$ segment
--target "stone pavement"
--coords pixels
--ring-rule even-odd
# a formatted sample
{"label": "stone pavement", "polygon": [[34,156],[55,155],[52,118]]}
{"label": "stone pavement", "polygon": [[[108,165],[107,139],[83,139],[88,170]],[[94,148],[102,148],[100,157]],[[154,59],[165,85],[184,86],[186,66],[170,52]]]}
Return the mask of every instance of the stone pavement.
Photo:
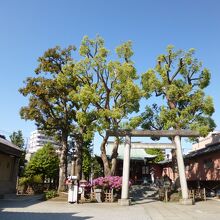
{"label": "stone pavement", "polygon": [[40,201],[38,197],[27,197],[25,198],[0,200],[0,220],[85,220],[89,219],[102,220],[152,220],[171,220],[175,219],[182,220],[215,220],[220,219],[220,201],[213,201],[199,202],[192,206],[186,206],[174,203],[166,203],[153,200],[146,200],[140,201],[128,207],[124,207],[120,206],[116,203],[104,203],[100,204],[96,203],[76,204],[69,204],[64,201]]}

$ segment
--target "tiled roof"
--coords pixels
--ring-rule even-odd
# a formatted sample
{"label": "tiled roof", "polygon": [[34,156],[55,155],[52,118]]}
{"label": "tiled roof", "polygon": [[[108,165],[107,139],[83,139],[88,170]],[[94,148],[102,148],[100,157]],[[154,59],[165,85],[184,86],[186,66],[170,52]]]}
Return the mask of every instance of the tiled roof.
{"label": "tiled roof", "polygon": [[[130,159],[137,160],[144,160],[145,158],[152,159],[156,157],[156,155],[151,155],[146,153],[144,149],[137,149],[131,148],[130,157]],[[123,159],[124,157],[124,144],[120,144],[122,145],[119,145],[118,150],[118,157],[116,158],[120,159]],[[115,145],[111,144],[108,144],[106,147],[106,153],[108,157],[110,157],[112,152],[113,146]],[[134,144],[136,143],[132,143],[131,146]],[[139,142],[135,142],[138,143],[139,145]]]}
{"label": "tiled roof", "polygon": [[195,157],[206,154],[212,153],[218,151],[220,151],[220,143],[218,143],[216,144],[207,146],[207,147],[194,151],[193,151],[188,154],[183,157],[186,158],[186,159]]}
{"label": "tiled roof", "polygon": [[166,164],[173,162],[172,161],[172,159],[166,159],[162,161],[157,162],[159,163],[157,164],[163,164],[161,165]]}
{"label": "tiled roof", "polygon": [[16,156],[20,156],[22,152],[21,149],[9,141],[5,139],[1,138],[0,139],[0,152],[1,152],[11,155]]}

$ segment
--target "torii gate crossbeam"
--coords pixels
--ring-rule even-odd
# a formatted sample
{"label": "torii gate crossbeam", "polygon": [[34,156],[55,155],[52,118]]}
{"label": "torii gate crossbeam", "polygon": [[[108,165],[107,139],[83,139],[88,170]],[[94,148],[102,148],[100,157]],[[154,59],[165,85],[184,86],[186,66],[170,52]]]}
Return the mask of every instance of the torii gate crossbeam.
{"label": "torii gate crossbeam", "polygon": [[191,201],[188,197],[188,191],[186,179],[185,175],[185,171],[183,158],[181,144],[181,137],[196,137],[200,136],[199,132],[195,131],[187,130],[162,130],[158,131],[152,130],[154,131],[148,130],[120,130],[116,131],[112,130],[107,130],[106,133],[109,136],[125,136],[125,146],[124,153],[123,168],[122,189],[121,200],[118,202],[122,205],[130,205],[129,192],[129,182],[130,160],[131,138],[132,137],[169,137],[173,138],[174,142],[174,144],[152,144],[157,148],[163,149],[167,148],[176,149],[178,167],[182,194],[182,198],[181,203],[184,204],[192,204],[192,199]]}

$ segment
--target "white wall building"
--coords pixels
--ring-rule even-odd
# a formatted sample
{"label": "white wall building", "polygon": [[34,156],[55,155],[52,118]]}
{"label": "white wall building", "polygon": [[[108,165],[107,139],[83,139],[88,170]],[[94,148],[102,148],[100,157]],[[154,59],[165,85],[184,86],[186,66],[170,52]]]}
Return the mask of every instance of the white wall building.
{"label": "white wall building", "polygon": [[32,132],[29,140],[28,147],[28,153],[32,154],[36,152],[38,150],[42,148],[44,144],[49,143],[50,143],[56,148],[54,149],[58,149],[60,146],[54,139],[54,138],[46,136],[46,135],[42,133],[38,130],[36,130]]}
{"label": "white wall building", "polygon": [[220,138],[220,131],[212,131],[214,132],[210,132],[206,137],[201,137],[198,139],[198,143],[193,144],[192,147],[192,151],[198,150],[204,148],[208,145],[210,144],[214,144],[218,142],[219,142]]}

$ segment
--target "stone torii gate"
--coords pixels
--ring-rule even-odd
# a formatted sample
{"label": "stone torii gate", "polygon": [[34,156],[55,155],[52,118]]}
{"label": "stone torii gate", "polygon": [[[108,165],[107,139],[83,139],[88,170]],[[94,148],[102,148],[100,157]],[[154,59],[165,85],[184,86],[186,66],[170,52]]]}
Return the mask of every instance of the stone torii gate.
{"label": "stone torii gate", "polygon": [[[131,202],[129,198],[129,183],[130,161],[131,139],[131,137],[166,137],[174,139],[173,143],[152,143],[146,144],[144,148],[172,149],[176,149],[177,159],[181,189],[182,193],[182,199],[179,201],[183,204],[192,204],[192,200],[189,199],[188,195],[188,191],[186,179],[185,172],[183,157],[181,143],[181,137],[200,137],[199,132],[195,131],[187,130],[157,130],[159,131],[151,130],[120,130],[116,131],[112,130],[107,130],[106,133],[109,136],[121,136],[125,137],[125,146],[124,153],[123,168],[122,189],[121,198],[118,203],[121,205],[130,205]],[[142,147],[136,147],[136,149],[140,149]]]}

